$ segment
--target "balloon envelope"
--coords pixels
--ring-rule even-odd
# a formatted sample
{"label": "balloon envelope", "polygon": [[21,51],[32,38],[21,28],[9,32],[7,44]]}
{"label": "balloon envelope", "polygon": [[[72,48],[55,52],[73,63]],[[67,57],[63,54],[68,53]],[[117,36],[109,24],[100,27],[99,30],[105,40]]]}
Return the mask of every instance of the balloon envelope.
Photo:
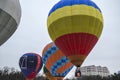
{"label": "balloon envelope", "polygon": [[19,0],[0,0],[0,46],[9,39],[16,30],[19,24],[21,16],[21,9],[20,5]]}
{"label": "balloon envelope", "polygon": [[44,49],[42,54],[42,58],[43,62],[48,70],[50,71],[53,76],[58,77],[65,77],[70,70],[72,69],[73,65],[64,55],[55,45],[54,43],[51,43],[47,45]]}
{"label": "balloon envelope", "polygon": [[46,76],[49,80],[57,80],[47,69],[44,65],[43,70],[43,71]]}
{"label": "balloon envelope", "polygon": [[51,38],[62,52],[70,59],[73,64],[77,66],[81,66],[81,65],[90,52],[93,48],[97,42],[102,32],[103,26],[103,17],[100,9],[95,3],[90,0],[61,0],[56,4],[54,5],[49,14],[48,17],[47,23],[48,29],[49,34]]}
{"label": "balloon envelope", "polygon": [[43,64],[42,59],[43,58],[39,57],[41,56],[35,53],[27,53],[25,54],[20,58],[19,63],[20,68],[25,77],[29,79],[33,79],[40,70],[41,69]]}

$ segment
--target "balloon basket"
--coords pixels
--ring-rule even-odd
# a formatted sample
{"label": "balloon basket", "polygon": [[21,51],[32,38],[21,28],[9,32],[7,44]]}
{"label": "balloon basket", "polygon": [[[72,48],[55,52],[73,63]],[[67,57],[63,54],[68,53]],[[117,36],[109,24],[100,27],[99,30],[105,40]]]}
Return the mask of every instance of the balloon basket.
{"label": "balloon basket", "polygon": [[78,66],[75,71],[75,77],[81,77],[81,74],[80,67]]}

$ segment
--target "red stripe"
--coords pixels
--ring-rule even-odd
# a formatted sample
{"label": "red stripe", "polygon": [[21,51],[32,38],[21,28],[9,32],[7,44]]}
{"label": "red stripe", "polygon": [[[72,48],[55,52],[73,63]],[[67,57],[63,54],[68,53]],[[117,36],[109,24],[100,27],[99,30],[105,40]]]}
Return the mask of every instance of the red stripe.
{"label": "red stripe", "polygon": [[35,72],[33,72],[26,77],[29,79],[33,79],[35,77],[37,73]]}
{"label": "red stripe", "polygon": [[66,56],[77,55],[88,55],[92,49],[95,45],[98,40],[98,38],[94,35],[86,33],[72,33],[74,34],[70,34],[64,35],[60,37],[55,40],[55,44],[61,49]]}
{"label": "red stripe", "polygon": [[38,59],[35,71],[37,73],[39,69],[41,64],[41,60],[39,55],[37,55],[37,59]]}

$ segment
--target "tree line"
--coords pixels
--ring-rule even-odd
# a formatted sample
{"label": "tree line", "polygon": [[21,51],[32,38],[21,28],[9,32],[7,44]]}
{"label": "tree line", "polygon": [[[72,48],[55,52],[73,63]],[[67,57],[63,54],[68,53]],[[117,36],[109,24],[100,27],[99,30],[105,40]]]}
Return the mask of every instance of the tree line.
{"label": "tree line", "polygon": [[[1,69],[0,70],[0,80],[25,80],[25,78],[22,73],[14,68],[5,67]],[[94,76],[84,76],[77,78],[73,78],[69,79],[69,78],[63,80],[120,80],[120,74],[115,73],[108,76],[108,77]],[[42,75],[40,75],[36,76],[37,77],[33,80],[48,80],[47,77],[46,77]]]}
{"label": "tree line", "polygon": [[[22,73],[14,68],[4,67],[1,69],[0,70],[0,80],[25,80],[25,78]],[[48,80],[45,76],[39,75],[41,76],[37,76],[34,80]]]}

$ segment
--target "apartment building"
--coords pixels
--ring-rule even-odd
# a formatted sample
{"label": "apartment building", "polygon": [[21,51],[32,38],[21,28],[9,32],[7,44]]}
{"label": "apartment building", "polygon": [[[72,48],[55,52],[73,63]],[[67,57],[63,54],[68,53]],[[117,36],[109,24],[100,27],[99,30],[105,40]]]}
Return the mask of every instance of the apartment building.
{"label": "apartment building", "polygon": [[85,66],[80,68],[81,74],[82,75],[88,76],[91,75],[99,75],[103,77],[108,77],[106,76],[110,75],[110,73],[107,67],[104,67],[92,65],[90,66]]}

